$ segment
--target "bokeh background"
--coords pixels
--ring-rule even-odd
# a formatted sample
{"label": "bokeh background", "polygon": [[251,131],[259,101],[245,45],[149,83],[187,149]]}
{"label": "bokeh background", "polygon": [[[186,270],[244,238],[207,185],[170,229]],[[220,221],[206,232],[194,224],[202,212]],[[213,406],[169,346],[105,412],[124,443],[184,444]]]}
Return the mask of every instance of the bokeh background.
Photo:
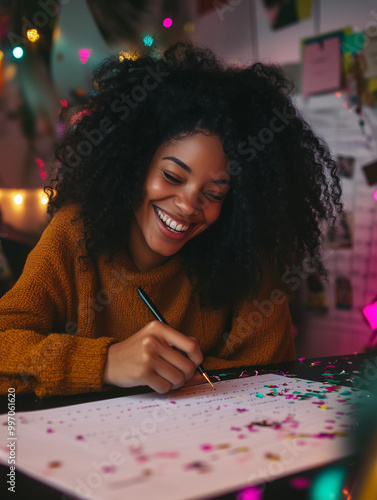
{"label": "bokeh background", "polygon": [[115,53],[121,58],[133,57],[140,50],[158,53],[179,40],[189,40],[212,48],[227,64],[244,65],[258,61],[281,65],[294,86],[294,101],[305,118],[328,143],[339,164],[346,214],[338,224],[338,230],[327,235],[323,255],[329,270],[328,282],[321,280],[314,270],[304,267],[292,271],[299,285],[291,304],[298,356],[312,357],[363,351],[377,325],[377,249],[377,3],[372,0],[159,0],[0,0],[0,212],[1,216],[0,295],[9,289],[21,273],[26,257],[48,223],[43,187],[49,182],[55,147],[63,131],[57,120],[61,109],[73,103],[85,103],[93,68],[105,57]]}

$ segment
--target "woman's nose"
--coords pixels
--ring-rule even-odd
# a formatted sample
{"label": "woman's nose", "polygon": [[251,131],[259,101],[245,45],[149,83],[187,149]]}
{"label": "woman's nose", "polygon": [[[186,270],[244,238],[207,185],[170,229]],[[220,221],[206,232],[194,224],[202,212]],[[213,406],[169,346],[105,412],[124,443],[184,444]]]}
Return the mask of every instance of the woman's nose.
{"label": "woman's nose", "polygon": [[183,216],[187,217],[197,215],[203,207],[203,203],[205,199],[201,192],[193,192],[191,193],[181,193],[177,195],[174,201],[175,205],[179,209]]}

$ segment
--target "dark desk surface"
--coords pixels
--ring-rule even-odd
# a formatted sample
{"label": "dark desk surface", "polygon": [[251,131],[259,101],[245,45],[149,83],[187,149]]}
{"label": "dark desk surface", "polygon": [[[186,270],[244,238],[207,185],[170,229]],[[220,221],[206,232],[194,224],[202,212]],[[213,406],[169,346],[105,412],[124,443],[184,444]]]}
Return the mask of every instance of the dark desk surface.
{"label": "dark desk surface", "polygon": [[[224,380],[248,375],[252,376],[268,373],[282,374],[322,382],[327,381],[339,385],[361,388],[370,391],[374,391],[377,383],[377,352],[342,356],[335,356],[323,358],[303,359],[281,364],[238,368],[208,372],[216,380]],[[316,477],[325,471],[335,467],[344,471],[346,479],[342,489],[350,489],[356,473],[356,457],[352,457],[339,461],[334,464],[278,479],[255,487],[248,491],[244,487],[241,491],[214,498],[221,500],[274,500],[278,498],[294,500],[304,500],[313,498],[310,493],[311,484]],[[40,400],[33,395],[16,395],[16,411],[22,411],[37,410],[70,405],[146,392],[150,392],[150,388],[138,388],[132,389],[114,389],[107,392],[53,397]],[[54,500],[68,500],[75,497],[68,496],[41,483],[32,479],[16,470],[16,495],[11,497],[20,500],[29,499]],[[0,498],[6,498],[6,474],[9,470],[1,465],[3,479],[0,484]],[[7,413],[7,401],[6,396],[0,396],[0,413]],[[348,498],[344,495],[338,498]]]}

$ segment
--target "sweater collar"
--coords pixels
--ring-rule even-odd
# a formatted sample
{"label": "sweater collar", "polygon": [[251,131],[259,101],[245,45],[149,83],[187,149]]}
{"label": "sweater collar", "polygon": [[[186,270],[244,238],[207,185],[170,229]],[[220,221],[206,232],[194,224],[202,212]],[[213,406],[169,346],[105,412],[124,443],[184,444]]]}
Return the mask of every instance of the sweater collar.
{"label": "sweater collar", "polygon": [[173,256],[159,266],[143,273],[136,267],[128,253],[125,252],[116,259],[118,265],[125,268],[129,277],[135,279],[135,281],[154,283],[160,283],[163,281],[167,281],[176,275],[183,267],[183,256],[179,254]]}

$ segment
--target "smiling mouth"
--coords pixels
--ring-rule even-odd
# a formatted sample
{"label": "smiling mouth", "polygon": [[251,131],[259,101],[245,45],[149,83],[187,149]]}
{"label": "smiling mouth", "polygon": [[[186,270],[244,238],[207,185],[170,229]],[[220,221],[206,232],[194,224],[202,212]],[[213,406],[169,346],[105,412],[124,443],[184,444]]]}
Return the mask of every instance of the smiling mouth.
{"label": "smiling mouth", "polygon": [[191,224],[187,225],[183,225],[182,223],[176,221],[169,216],[159,208],[157,206],[153,205],[155,211],[160,219],[168,229],[174,233],[183,233],[187,231],[191,225]]}

